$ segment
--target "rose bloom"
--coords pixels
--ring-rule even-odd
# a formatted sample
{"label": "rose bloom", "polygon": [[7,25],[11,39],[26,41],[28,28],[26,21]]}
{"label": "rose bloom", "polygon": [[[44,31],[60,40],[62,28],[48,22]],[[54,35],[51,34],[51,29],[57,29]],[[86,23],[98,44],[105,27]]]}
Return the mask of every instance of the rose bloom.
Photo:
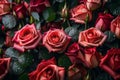
{"label": "rose bloom", "polygon": [[52,29],[48,31],[47,31],[44,36],[43,39],[43,44],[49,51],[50,52],[56,52],[61,53],[65,50],[71,39],[71,37],[70,37],[67,35],[66,35],[64,31],[59,29]]}
{"label": "rose bloom", "polygon": [[57,66],[54,58],[48,60],[44,60],[40,63],[38,65],[36,70],[30,73],[29,74],[29,79],[32,80],[64,80],[64,76],[65,70],[63,67],[59,67]]}
{"label": "rose bloom", "polygon": [[2,80],[7,73],[8,73],[10,64],[10,58],[0,58],[0,80]]}
{"label": "rose bloom", "polygon": [[95,47],[91,48],[93,47],[89,48],[84,48],[80,47],[78,43],[73,43],[68,49],[66,54],[74,65],[75,64],[78,63],[76,64],[81,64],[81,63],[86,66],[86,67],[91,68],[97,67],[101,58],[101,56],[97,51]]}
{"label": "rose bloom", "polygon": [[112,20],[110,28],[112,32],[116,35],[117,38],[120,38],[120,16],[117,16],[116,18]]}
{"label": "rose bloom", "polygon": [[20,18],[20,19],[25,17],[28,13],[27,8],[28,8],[28,4],[26,2],[22,2],[24,3],[19,4],[15,6],[14,6],[13,10],[14,10],[18,18]]}
{"label": "rose bloom", "polygon": [[97,46],[95,47],[102,45],[106,39],[108,37],[106,35],[101,32],[101,31],[97,29],[92,27],[93,28],[90,28],[86,30],[80,32],[78,42],[81,46],[86,47]]}
{"label": "rose bloom", "polygon": [[100,0],[86,0],[86,2],[85,2],[88,9],[90,10],[94,10],[100,7],[102,3],[102,1]]}
{"label": "rose bloom", "polygon": [[0,0],[0,16],[6,14],[10,11],[10,2],[9,4],[8,0]]}
{"label": "rose bloom", "polygon": [[28,24],[23,27],[23,28],[16,32],[12,40],[14,42],[14,46],[13,47],[18,50],[22,52],[26,51],[24,50],[27,49],[32,49],[36,47],[39,43],[41,39],[42,36],[41,35],[39,30],[36,30],[35,25],[33,24],[30,25]]}
{"label": "rose bloom", "polygon": [[117,49],[113,48],[109,50],[108,50],[107,54],[101,59],[100,67],[110,74],[114,79],[115,80],[120,80],[120,49]]}
{"label": "rose bloom", "polygon": [[110,24],[113,18],[114,17],[110,14],[106,13],[99,13],[98,16],[98,18],[97,18],[95,26],[96,28],[102,30],[100,31],[105,31],[110,29]]}
{"label": "rose bloom", "polygon": [[70,66],[68,70],[68,80],[86,80],[83,78],[85,78],[87,74],[87,70],[81,65],[74,64]]}
{"label": "rose bloom", "polygon": [[85,22],[87,19],[88,17],[88,21],[91,21],[92,17],[92,14],[91,13],[84,4],[81,4],[75,7],[70,10],[71,17],[70,20],[72,20],[76,22],[76,23],[85,24]]}
{"label": "rose bloom", "polygon": [[84,2],[89,10],[95,10],[99,8],[100,6],[104,6],[104,4],[109,0],[84,0]]}
{"label": "rose bloom", "polygon": [[49,1],[50,0],[30,0],[30,7],[31,11],[35,11],[41,13],[46,7],[50,6]]}

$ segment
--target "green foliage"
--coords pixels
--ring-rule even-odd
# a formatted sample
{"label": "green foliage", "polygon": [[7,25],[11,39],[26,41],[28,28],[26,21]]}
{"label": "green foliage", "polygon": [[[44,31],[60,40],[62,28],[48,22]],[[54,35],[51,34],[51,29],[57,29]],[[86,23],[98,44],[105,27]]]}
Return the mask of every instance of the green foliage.
{"label": "green foliage", "polygon": [[44,19],[48,22],[52,21],[56,18],[56,14],[53,9],[49,7],[49,9],[48,7],[45,11],[44,9],[43,15]]}
{"label": "green foliage", "polygon": [[11,29],[15,27],[16,25],[16,20],[14,16],[12,15],[6,15],[2,17],[2,23],[4,24],[5,28]]}
{"label": "green foliage", "polygon": [[64,69],[68,69],[70,65],[71,67],[72,64],[69,58],[67,57],[69,56],[63,55],[60,57],[59,56],[58,62],[58,66],[61,66],[66,68]]}

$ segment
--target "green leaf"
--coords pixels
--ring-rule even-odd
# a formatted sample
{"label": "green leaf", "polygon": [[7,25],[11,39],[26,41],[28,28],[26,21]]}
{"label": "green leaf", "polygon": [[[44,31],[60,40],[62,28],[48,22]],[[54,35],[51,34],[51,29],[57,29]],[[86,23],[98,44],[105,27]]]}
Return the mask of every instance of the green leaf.
{"label": "green leaf", "polygon": [[19,80],[29,80],[28,74],[26,73],[22,74],[18,79]]}
{"label": "green leaf", "polygon": [[39,15],[37,12],[33,12],[31,13],[34,19],[39,21],[40,16]]}
{"label": "green leaf", "polygon": [[25,69],[19,62],[16,61],[15,60],[11,66],[12,72],[13,73],[17,75],[19,75],[23,73]]}
{"label": "green leaf", "polygon": [[48,50],[44,48],[41,48],[39,52],[39,59],[50,59],[51,57],[51,56]]}
{"label": "green leaf", "polygon": [[12,15],[6,15],[2,17],[2,22],[6,28],[11,29],[15,27],[16,25],[16,20],[14,16]]}
{"label": "green leaf", "polygon": [[18,58],[19,54],[19,52],[13,48],[11,47],[7,48],[7,50],[5,52],[5,56],[13,58]]}
{"label": "green leaf", "polygon": [[48,22],[52,21],[56,18],[56,14],[52,8],[46,8],[48,9],[44,10],[43,15],[44,19]]}
{"label": "green leaf", "polygon": [[73,41],[77,41],[79,33],[79,29],[78,31],[77,27],[73,26],[71,27],[67,27],[65,30],[66,33],[70,36],[71,36]]}
{"label": "green leaf", "polygon": [[107,35],[106,43],[107,42],[112,42],[116,39],[115,34],[110,31],[103,32],[105,33],[103,34]]}
{"label": "green leaf", "polygon": [[70,60],[66,55],[62,55],[58,60],[58,65],[66,68],[66,69],[70,68],[68,67],[72,65],[72,64]]}
{"label": "green leaf", "polygon": [[55,0],[58,2],[62,3],[64,0]]}
{"label": "green leaf", "polygon": [[27,67],[33,63],[33,59],[32,54],[26,53],[24,53],[18,57],[18,61],[22,66],[26,68]]}

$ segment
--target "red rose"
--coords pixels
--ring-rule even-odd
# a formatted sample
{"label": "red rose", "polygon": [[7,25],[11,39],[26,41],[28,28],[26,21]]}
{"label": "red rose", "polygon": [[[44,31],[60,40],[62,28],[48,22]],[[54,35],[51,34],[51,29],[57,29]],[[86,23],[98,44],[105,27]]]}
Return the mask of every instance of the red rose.
{"label": "red rose", "polygon": [[40,13],[47,7],[50,5],[49,2],[49,0],[30,0],[30,5],[31,11],[36,11]]}
{"label": "red rose", "polygon": [[0,15],[3,15],[9,12],[10,10],[10,2],[9,4],[8,0],[0,0]]}
{"label": "red rose", "polygon": [[41,31],[45,32],[49,30],[50,29],[54,29],[54,28],[58,29],[62,29],[62,25],[61,27],[62,21],[59,22],[51,22],[47,23],[43,26],[41,27]]}
{"label": "red rose", "polygon": [[92,14],[91,13],[84,4],[81,4],[75,7],[70,10],[71,17],[70,20],[72,20],[78,23],[84,24],[87,19],[88,16],[88,20],[89,22],[92,18]]}
{"label": "red rose", "polygon": [[20,18],[20,19],[25,17],[28,13],[27,8],[28,8],[28,4],[25,2],[22,3],[15,6],[13,7],[15,8],[13,8],[18,18]]}
{"label": "red rose", "polygon": [[95,27],[98,29],[99,29],[103,31],[109,30],[110,28],[110,24],[113,18],[114,17],[110,14],[104,13],[99,13],[98,17],[96,21]]}
{"label": "red rose", "polygon": [[93,28],[86,29],[88,30],[82,31],[80,32],[79,37],[78,43],[83,46],[85,47],[98,46],[102,45],[105,40],[106,40],[107,36],[101,32],[101,31],[97,29],[92,27]]}
{"label": "red rose", "polygon": [[120,16],[117,16],[116,18],[112,20],[111,25],[110,27],[112,32],[116,35],[117,38],[120,38]]}
{"label": "red rose", "polygon": [[115,80],[120,80],[120,49],[117,49],[113,48],[109,50],[108,50],[107,54],[101,59],[100,67],[109,73],[114,79]]}
{"label": "red rose", "polygon": [[68,80],[84,80],[85,77],[87,73],[87,70],[81,65],[73,64],[73,65],[69,67],[68,72]]}
{"label": "red rose", "polygon": [[56,52],[60,53],[64,51],[69,43],[71,38],[72,37],[68,37],[70,36],[66,35],[64,31],[59,29],[52,29],[54,30],[50,30],[44,35],[43,40],[43,45],[45,45],[45,46],[49,51],[50,52]]}
{"label": "red rose", "polygon": [[67,53],[66,54],[70,59],[73,64],[74,64],[78,63],[76,64],[82,63],[84,65],[89,68],[93,68],[97,66],[98,66],[99,61],[101,57],[101,56],[96,50],[96,48],[84,48],[86,49],[79,47],[80,46],[76,43],[73,43],[68,49]]}
{"label": "red rose", "polygon": [[53,58],[49,60],[44,60],[39,64],[38,65],[36,70],[30,73],[29,74],[29,79],[32,80],[64,80],[64,76],[65,70],[63,67],[59,67],[57,66],[54,58]]}
{"label": "red rose", "polygon": [[89,10],[94,10],[100,7],[102,3],[102,1],[100,0],[86,0],[86,5]]}
{"label": "red rose", "polygon": [[33,24],[30,25],[28,24],[23,27],[23,28],[16,32],[14,36],[12,41],[14,42],[14,48],[18,49],[20,51],[24,52],[26,48],[27,49],[32,49],[36,47],[39,43],[41,39],[41,35],[39,30],[36,30],[35,25]]}
{"label": "red rose", "polygon": [[10,62],[10,58],[0,58],[0,80],[2,80],[4,76],[8,73],[9,69]]}

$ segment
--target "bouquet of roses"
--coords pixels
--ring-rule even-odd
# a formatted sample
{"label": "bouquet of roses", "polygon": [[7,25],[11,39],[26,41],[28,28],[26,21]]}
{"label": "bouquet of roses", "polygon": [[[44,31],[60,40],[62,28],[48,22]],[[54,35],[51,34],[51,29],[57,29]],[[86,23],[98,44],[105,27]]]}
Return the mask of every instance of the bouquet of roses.
{"label": "bouquet of roses", "polygon": [[75,1],[69,0],[0,0],[0,80],[120,80],[120,22],[120,0],[73,0]]}

